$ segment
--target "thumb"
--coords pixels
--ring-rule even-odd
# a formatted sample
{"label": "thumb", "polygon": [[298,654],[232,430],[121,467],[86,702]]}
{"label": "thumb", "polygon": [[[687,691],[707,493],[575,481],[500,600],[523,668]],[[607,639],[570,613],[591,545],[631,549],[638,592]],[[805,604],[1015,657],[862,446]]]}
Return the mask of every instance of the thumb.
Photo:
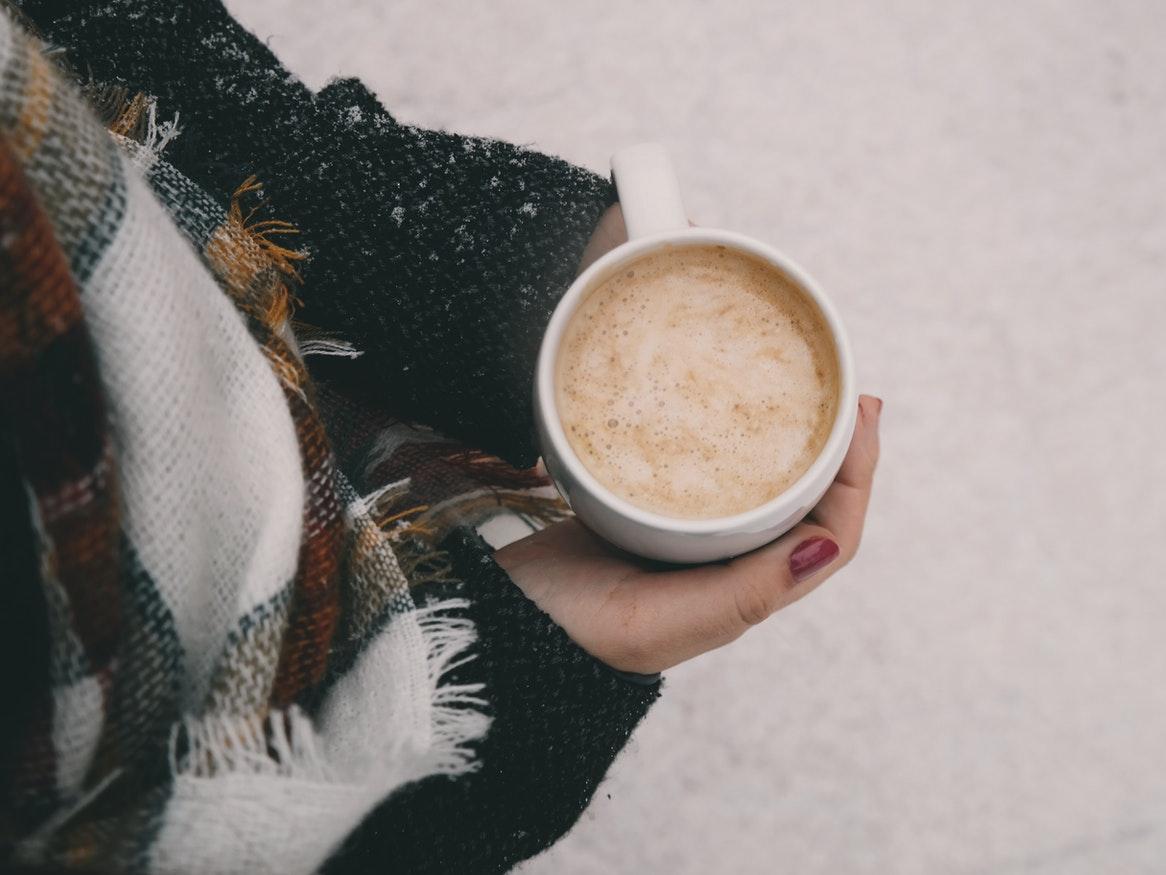
{"label": "thumb", "polygon": [[747,629],[813,590],[854,555],[860,539],[878,453],[877,429],[881,404],[875,399],[862,396],[855,435],[837,480],[833,483],[812,516],[773,543],[727,562],[665,571],[640,570],[624,576],[603,603],[618,618],[620,653],[605,655],[604,660],[617,669],[646,673],[665,669],[739,638]]}
{"label": "thumb", "polygon": [[833,533],[819,526],[803,523],[772,544],[730,562],[638,575],[619,593],[624,624],[624,651],[606,660],[617,669],[640,672],[661,671],[737,639],[750,628],[813,589],[827,576],[830,567],[839,565],[840,547]]}
{"label": "thumb", "polygon": [[838,565],[842,552],[837,536],[829,530],[814,524],[801,524],[768,546],[745,556],[720,569],[720,585],[731,593],[731,601],[725,597],[726,623],[739,634],[812,591],[828,576],[827,572]]}

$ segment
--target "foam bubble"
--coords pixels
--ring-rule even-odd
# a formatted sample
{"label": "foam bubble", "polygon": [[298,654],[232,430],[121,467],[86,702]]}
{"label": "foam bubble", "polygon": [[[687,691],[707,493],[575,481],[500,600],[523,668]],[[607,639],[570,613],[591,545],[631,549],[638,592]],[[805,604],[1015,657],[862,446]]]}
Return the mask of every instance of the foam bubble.
{"label": "foam bubble", "polygon": [[[706,519],[741,512],[774,498],[802,474],[822,449],[837,411],[838,368],[834,346],[819,312],[788,278],[763,263],[720,247],[681,247],[646,257],[598,286],[582,304],[567,328],[557,364],[557,403],[568,437],[584,465],[613,491],[640,506],[669,516]],[[603,433],[602,448],[577,436]]]}

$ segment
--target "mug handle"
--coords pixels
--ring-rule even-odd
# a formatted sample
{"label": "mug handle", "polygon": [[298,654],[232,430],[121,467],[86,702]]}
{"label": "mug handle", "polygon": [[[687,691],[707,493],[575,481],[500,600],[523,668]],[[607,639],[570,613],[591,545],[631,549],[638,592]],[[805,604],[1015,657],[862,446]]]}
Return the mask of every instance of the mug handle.
{"label": "mug handle", "polygon": [[689,222],[684,206],[678,180],[667,150],[660,143],[643,143],[617,151],[611,158],[612,178],[617,190],[629,240],[665,232],[672,232],[689,228]]}

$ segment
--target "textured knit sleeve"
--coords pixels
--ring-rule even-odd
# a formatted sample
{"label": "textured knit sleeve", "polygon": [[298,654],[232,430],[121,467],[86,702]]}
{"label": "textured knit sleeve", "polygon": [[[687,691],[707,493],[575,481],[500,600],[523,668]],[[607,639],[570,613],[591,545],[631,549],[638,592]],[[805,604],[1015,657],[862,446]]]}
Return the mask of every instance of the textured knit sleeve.
{"label": "textured knit sleeve", "polygon": [[397,123],[366,88],[355,80],[341,80],[315,95],[288,73],[265,45],[234,22],[218,0],[26,0],[23,7],[50,40],[65,48],[75,67],[102,82],[118,82],[156,97],[162,118],[180,113],[181,135],[167,148],[167,157],[188,176],[224,199],[252,173],[264,184],[268,215],[297,225],[302,236],[280,240],[311,252],[303,272],[301,320],[342,335],[365,353],[360,359],[334,367],[329,375],[388,401],[404,414],[499,454],[520,468],[535,462],[530,395],[538,344],[552,308],[571,281],[596,221],[615,196],[608,180],[549,156],[505,143],[424,130]]}
{"label": "textured knit sleeve", "polygon": [[478,629],[477,657],[462,668],[458,682],[483,682],[492,707],[493,726],[477,749],[480,770],[453,780],[439,775],[400,790],[371,813],[324,868],[326,873],[408,872],[413,873],[490,873],[505,871],[548,847],[576,823],[615,757],[659,694],[660,684],[635,684],[622,680],[576,646],[560,628],[527,599],[496,564],[481,539],[462,528],[445,543],[473,606],[468,610]]}

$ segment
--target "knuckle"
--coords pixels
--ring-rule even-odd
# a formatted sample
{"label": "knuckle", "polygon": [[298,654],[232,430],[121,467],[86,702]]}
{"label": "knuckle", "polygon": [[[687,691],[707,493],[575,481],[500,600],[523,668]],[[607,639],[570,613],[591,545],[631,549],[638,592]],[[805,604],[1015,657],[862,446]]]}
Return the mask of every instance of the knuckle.
{"label": "knuckle", "polygon": [[605,656],[604,661],[617,670],[641,673],[648,673],[648,666],[651,660],[651,654],[648,647],[642,642],[634,638],[625,638],[612,648],[611,653]]}
{"label": "knuckle", "polygon": [[626,599],[619,609],[617,626],[619,633],[609,647],[609,653],[605,661],[617,669],[632,671],[644,671],[644,666],[650,662],[655,653],[634,599]]}
{"label": "knuckle", "polygon": [[764,580],[757,574],[751,574],[743,579],[734,591],[735,610],[740,621],[747,626],[755,626],[769,617],[779,607],[780,597],[778,589],[772,582]]}

